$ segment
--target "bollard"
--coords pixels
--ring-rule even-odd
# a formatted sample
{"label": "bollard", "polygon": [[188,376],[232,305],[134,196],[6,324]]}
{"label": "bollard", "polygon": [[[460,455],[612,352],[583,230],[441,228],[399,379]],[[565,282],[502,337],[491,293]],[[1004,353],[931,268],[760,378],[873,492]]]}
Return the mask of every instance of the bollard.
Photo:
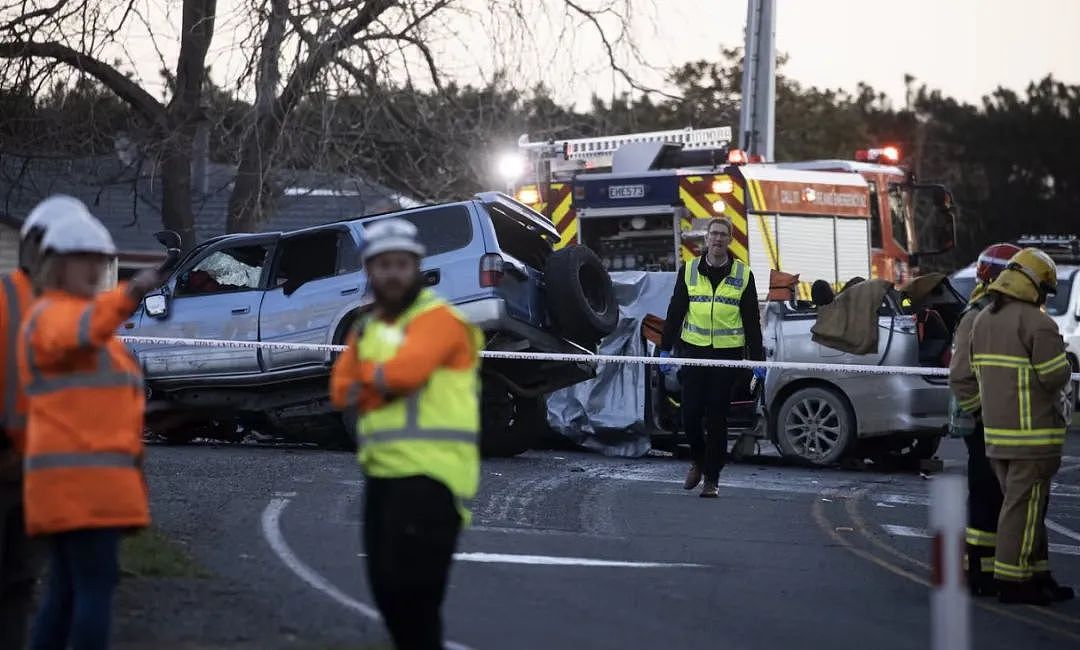
{"label": "bollard", "polygon": [[931,650],[970,650],[970,596],[965,584],[963,560],[966,519],[966,487],[962,477],[955,475],[939,475],[933,479],[931,487],[930,528],[932,536]]}

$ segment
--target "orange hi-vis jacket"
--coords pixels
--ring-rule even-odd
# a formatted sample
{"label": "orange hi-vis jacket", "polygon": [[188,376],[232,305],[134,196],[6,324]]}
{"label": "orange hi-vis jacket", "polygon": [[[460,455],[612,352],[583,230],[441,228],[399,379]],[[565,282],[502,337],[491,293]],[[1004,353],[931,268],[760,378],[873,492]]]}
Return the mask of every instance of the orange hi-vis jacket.
{"label": "orange hi-vis jacket", "polygon": [[0,425],[9,439],[15,451],[21,455],[23,451],[26,425],[26,397],[21,387],[18,374],[16,352],[18,345],[18,335],[22,321],[33,299],[33,290],[30,278],[21,270],[17,270],[0,278],[0,346],[0,362],[3,371],[0,393]]}
{"label": "orange hi-vis jacket", "polygon": [[24,493],[27,531],[31,536],[91,528],[128,528],[148,526],[150,520],[147,491],[141,470],[143,450],[142,435],[145,398],[139,364],[114,333],[137,306],[128,294],[125,282],[116,288],[88,299],[57,291],[46,291],[33,305],[23,325],[19,357],[20,378],[28,398],[28,422],[26,439]]}

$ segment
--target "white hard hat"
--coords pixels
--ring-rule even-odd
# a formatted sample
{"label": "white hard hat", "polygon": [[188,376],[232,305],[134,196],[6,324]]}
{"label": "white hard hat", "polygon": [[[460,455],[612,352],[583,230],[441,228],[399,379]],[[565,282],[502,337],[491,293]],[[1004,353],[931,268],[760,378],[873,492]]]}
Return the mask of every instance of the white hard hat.
{"label": "white hard hat", "polygon": [[117,251],[111,236],[105,226],[87,211],[86,215],[78,214],[70,214],[54,223],[47,231],[41,242],[41,248],[44,253],[64,254],[89,253],[115,257]]}
{"label": "white hard hat", "polygon": [[411,253],[423,258],[426,249],[417,239],[417,229],[414,224],[399,218],[392,218],[379,221],[365,228],[365,245],[362,251],[362,258],[365,263],[372,258],[382,253],[394,251]]}
{"label": "white hard hat", "polygon": [[33,229],[48,230],[52,224],[65,217],[72,215],[84,216],[93,218],[89,210],[83,202],[73,197],[61,194],[57,194],[49,197],[38,203],[24,221],[20,231],[20,239],[25,239]]}

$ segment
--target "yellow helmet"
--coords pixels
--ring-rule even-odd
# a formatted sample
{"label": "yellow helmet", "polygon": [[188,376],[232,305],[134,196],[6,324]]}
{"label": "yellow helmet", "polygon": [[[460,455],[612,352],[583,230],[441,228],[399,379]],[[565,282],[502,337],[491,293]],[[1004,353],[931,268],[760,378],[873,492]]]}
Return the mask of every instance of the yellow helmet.
{"label": "yellow helmet", "polygon": [[1034,248],[1025,248],[1011,258],[1006,268],[990,286],[989,289],[1023,301],[1038,304],[1044,300],[1047,294],[1055,293],[1057,285],[1057,271],[1055,262],[1042,250]]}

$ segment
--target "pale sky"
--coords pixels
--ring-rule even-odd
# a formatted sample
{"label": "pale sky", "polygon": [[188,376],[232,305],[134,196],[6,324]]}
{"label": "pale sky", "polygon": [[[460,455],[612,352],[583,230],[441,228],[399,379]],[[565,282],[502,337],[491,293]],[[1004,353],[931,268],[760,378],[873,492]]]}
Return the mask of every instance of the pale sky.
{"label": "pale sky", "polygon": [[[1066,82],[1080,84],[1080,0],[900,0],[778,0],[777,49],[790,55],[785,73],[806,85],[851,89],[861,80],[888,94],[898,105],[903,103],[905,73],[962,100],[974,102],[1000,84],[1018,90],[1049,73]],[[546,83],[560,100],[583,103],[593,91],[606,98],[626,87],[608,67],[599,43],[587,29],[564,35],[558,28],[559,16],[550,13],[534,17],[532,44],[495,52],[485,45],[494,26],[485,14],[453,15],[449,26],[459,35],[436,43],[447,73],[467,83],[486,79],[500,62],[512,69],[515,84]],[[662,70],[690,60],[715,58],[721,47],[743,44],[747,0],[635,0],[634,39],[650,67],[626,63],[645,85],[662,85]],[[128,31],[127,54],[139,76],[159,88],[154,41],[163,51],[170,68],[175,64],[176,32],[180,3],[145,2],[155,36],[152,40],[140,25]],[[244,58],[235,47],[245,17],[237,11],[243,0],[219,0],[220,17],[210,59],[217,78],[222,81],[235,75]],[[561,7],[561,0],[544,0],[549,7]]]}

